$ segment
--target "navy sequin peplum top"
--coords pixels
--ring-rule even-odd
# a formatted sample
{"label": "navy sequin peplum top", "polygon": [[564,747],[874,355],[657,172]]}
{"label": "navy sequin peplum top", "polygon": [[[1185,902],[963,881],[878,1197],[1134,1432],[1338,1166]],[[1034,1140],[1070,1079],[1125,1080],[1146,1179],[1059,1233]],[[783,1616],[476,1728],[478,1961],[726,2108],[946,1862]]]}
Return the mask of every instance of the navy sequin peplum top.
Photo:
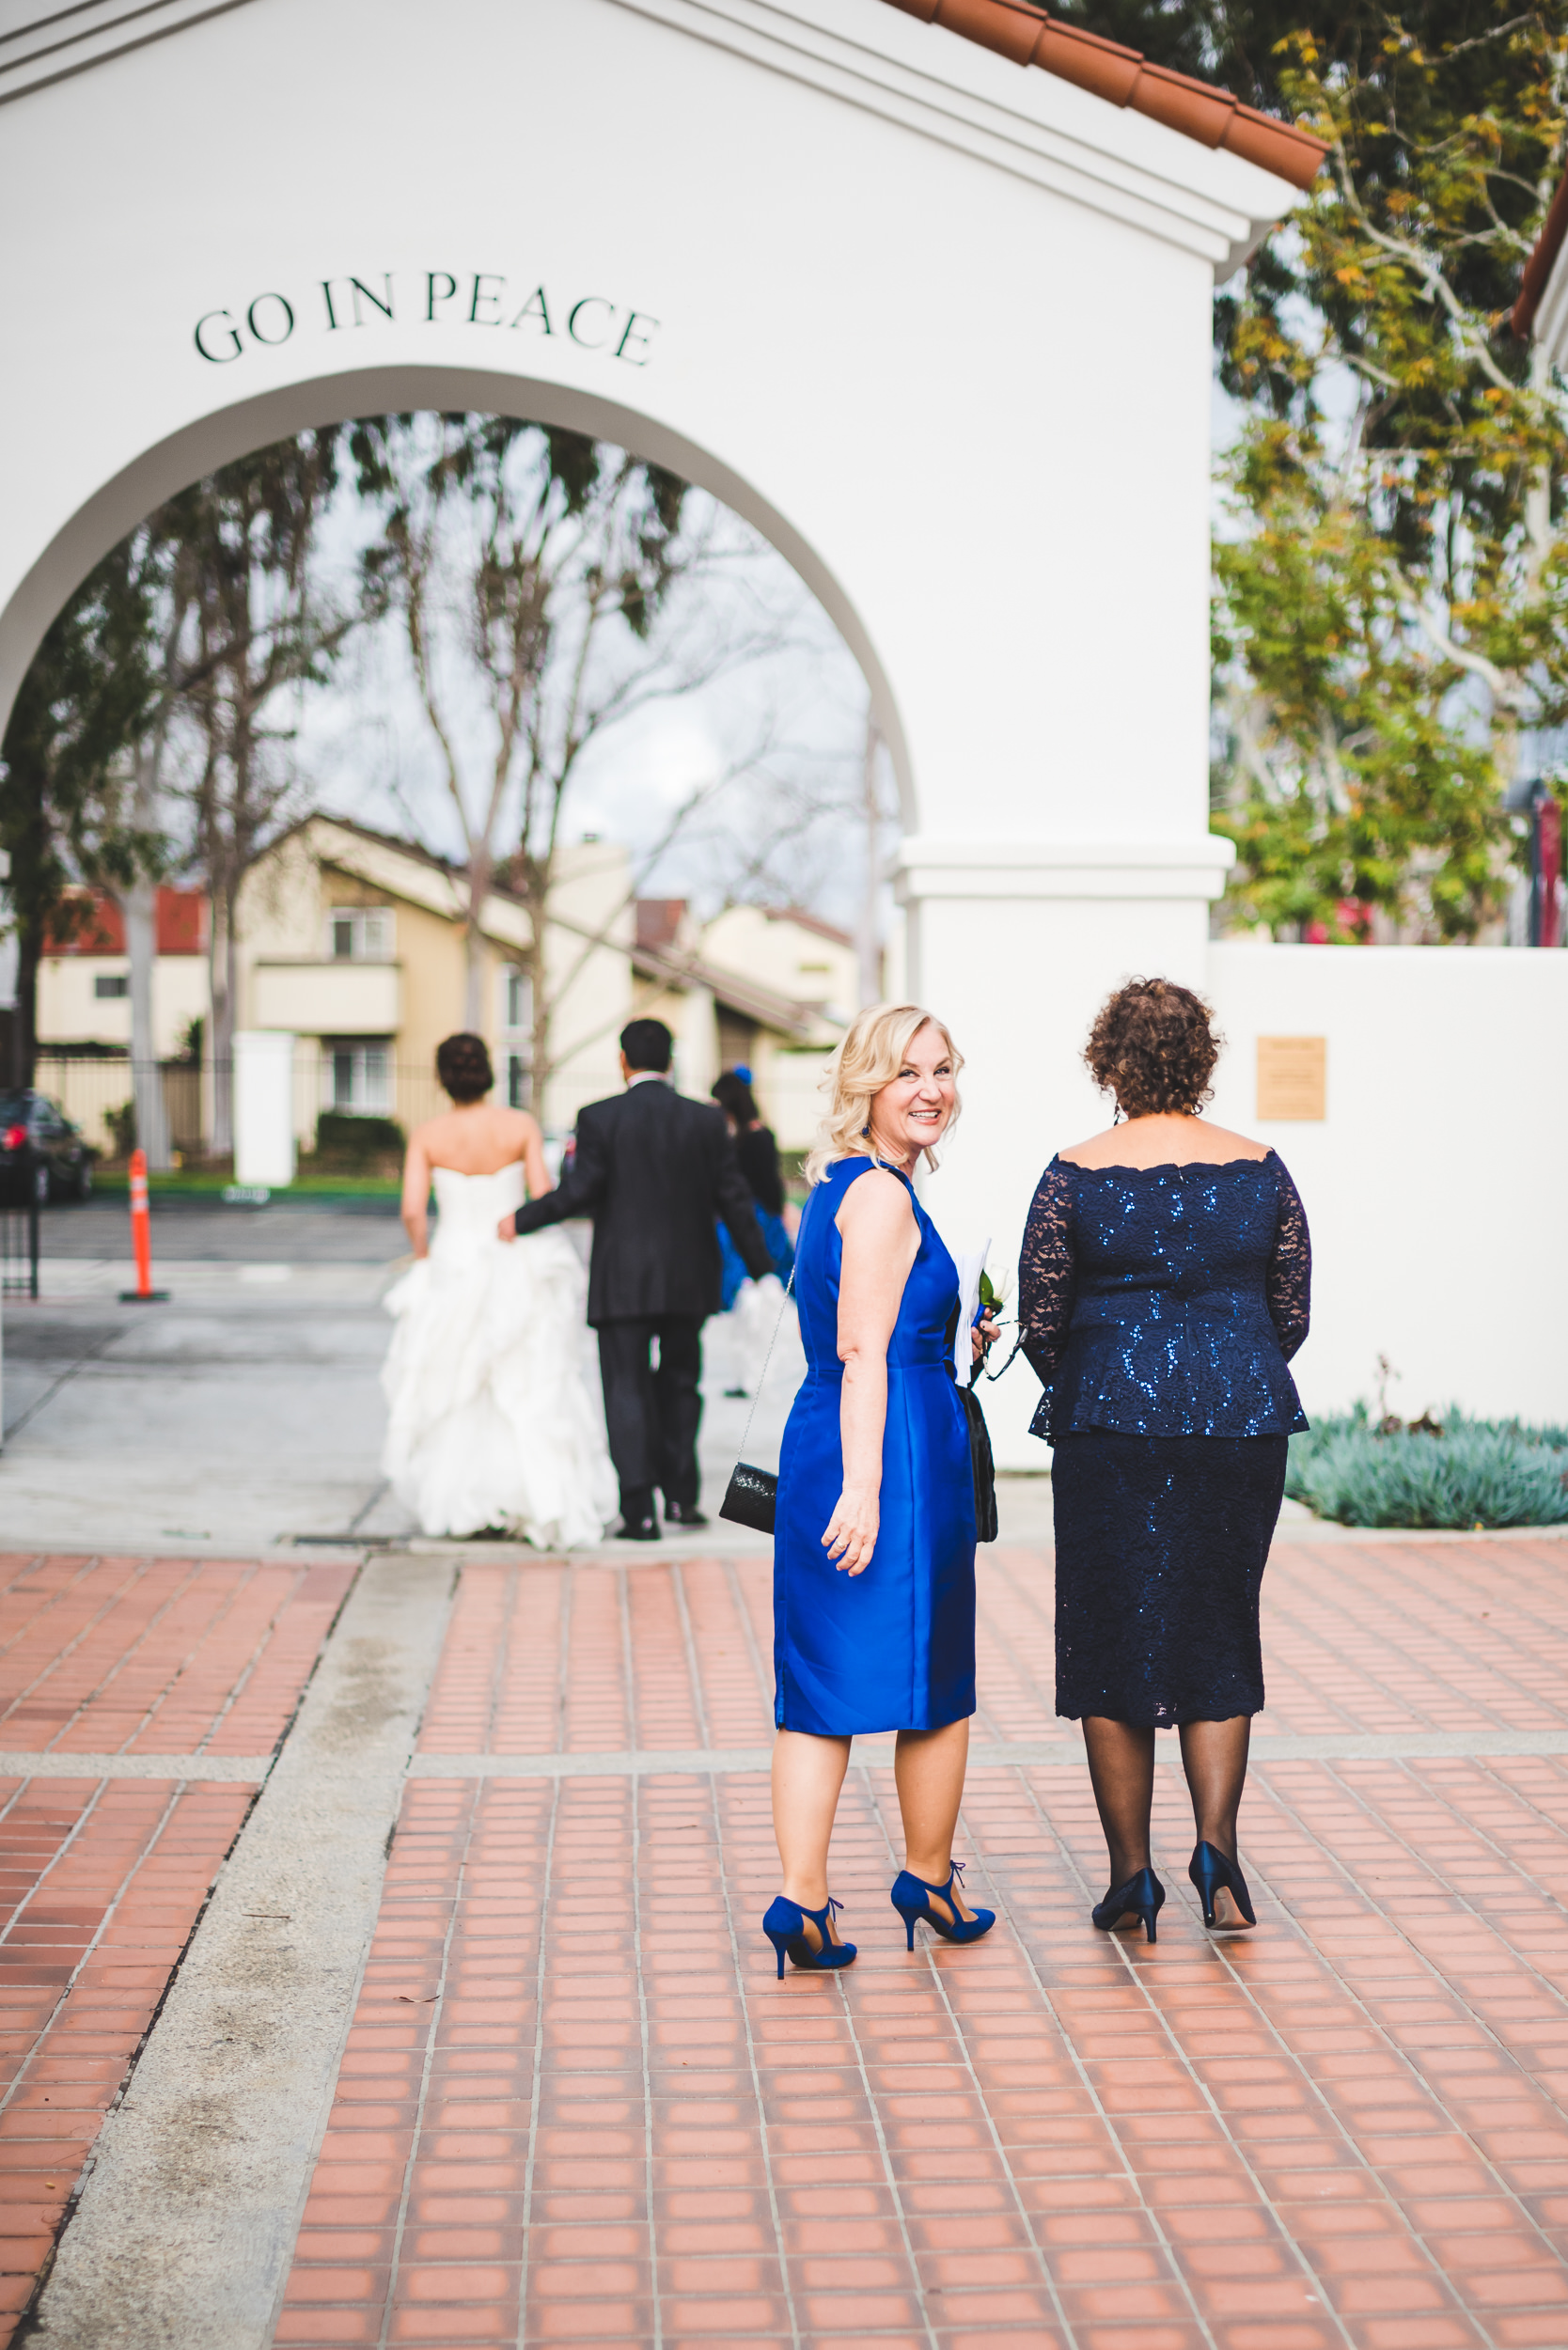
{"label": "navy sequin peplum top", "polygon": [[1045,1389],[1031,1430],[1047,1440],[1096,1429],[1151,1436],[1247,1436],[1288,1434],[1308,1427],[1287,1364],[1309,1334],[1310,1248],[1304,1209],[1288,1171],[1272,1149],[1263,1159],[1091,1169],[1054,1158],[1042,1179],[1028,1216],[1020,1264],[1019,1305],[1023,1349]]}

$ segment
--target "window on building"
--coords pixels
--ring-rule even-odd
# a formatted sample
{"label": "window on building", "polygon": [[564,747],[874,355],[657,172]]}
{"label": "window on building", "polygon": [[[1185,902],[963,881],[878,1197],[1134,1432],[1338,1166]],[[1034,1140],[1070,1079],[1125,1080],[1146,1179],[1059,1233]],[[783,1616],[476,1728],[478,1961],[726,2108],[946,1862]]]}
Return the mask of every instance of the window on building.
{"label": "window on building", "polygon": [[531,1108],[531,1069],[525,1058],[518,1053],[510,1053],[506,1056],[507,1074],[507,1096],[510,1106],[520,1111]]}
{"label": "window on building", "polygon": [[503,973],[503,1026],[507,1032],[531,1036],[533,1022],[533,989],[531,977],[523,970],[509,969]]}
{"label": "window on building", "polygon": [[129,994],[129,976],[124,974],[97,974],[94,980],[94,994],[97,1000],[125,999]]}
{"label": "window on building", "polygon": [[390,1043],[388,1040],[322,1040],[322,1106],[336,1111],[362,1115],[387,1115],[392,1107],[392,1064]]}
{"label": "window on building", "polygon": [[331,960],[390,961],[393,949],[393,916],[389,909],[363,908],[338,909],[331,913],[329,930]]}

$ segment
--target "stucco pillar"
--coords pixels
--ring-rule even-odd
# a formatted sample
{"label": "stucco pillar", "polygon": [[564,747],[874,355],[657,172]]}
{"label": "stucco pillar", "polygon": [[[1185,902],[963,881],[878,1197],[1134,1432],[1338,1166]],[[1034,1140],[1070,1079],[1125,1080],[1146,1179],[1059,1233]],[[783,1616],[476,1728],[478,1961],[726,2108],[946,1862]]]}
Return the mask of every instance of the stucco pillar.
{"label": "stucco pillar", "polygon": [[[1094,1011],[1108,991],[1133,975],[1162,975],[1201,990],[1207,973],[1209,903],[1220,894],[1234,853],[1230,841],[1200,835],[1184,841],[1001,843],[911,838],[901,852],[898,885],[908,931],[908,995],[946,1019],[967,1063],[961,1080],[964,1114],[938,1173],[922,1183],[922,1199],[950,1247],[972,1247],[990,1235],[994,1261],[1015,1265],[1025,1219],[1039,1176],[1055,1152],[1106,1125],[1112,1107],[1095,1089],[1079,1058]],[[1027,1432],[1040,1389],[1023,1359],[983,1393],[999,1467],[1043,1471],[1049,1452]]]}

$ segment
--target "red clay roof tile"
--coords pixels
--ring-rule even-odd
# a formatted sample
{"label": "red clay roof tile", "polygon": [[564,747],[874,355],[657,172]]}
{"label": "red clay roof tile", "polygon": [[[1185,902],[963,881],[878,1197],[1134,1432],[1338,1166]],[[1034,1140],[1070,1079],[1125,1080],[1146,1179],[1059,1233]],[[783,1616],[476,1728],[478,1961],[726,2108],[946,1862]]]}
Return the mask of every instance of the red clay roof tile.
{"label": "red clay roof tile", "polygon": [[1231,94],[1145,61],[1138,53],[1061,22],[1021,0],[886,0],[926,24],[934,23],[1020,65],[1034,65],[1119,106],[1128,106],[1212,149],[1224,149],[1305,190],[1311,185],[1326,150],[1325,144],[1299,128],[1242,105]]}

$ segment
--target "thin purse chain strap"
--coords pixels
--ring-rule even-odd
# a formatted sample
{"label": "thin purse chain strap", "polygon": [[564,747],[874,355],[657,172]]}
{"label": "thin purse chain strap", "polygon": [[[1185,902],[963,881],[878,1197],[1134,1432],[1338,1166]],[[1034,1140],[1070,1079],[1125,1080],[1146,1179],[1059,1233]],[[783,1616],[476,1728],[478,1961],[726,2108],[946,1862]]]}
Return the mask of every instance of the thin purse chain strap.
{"label": "thin purse chain strap", "polygon": [[744,1460],[747,1450],[751,1428],[792,1288],[795,1276],[795,1266],[792,1265],[790,1277],[756,1389],[753,1394],[750,1409],[740,1447],[740,1458]]}

